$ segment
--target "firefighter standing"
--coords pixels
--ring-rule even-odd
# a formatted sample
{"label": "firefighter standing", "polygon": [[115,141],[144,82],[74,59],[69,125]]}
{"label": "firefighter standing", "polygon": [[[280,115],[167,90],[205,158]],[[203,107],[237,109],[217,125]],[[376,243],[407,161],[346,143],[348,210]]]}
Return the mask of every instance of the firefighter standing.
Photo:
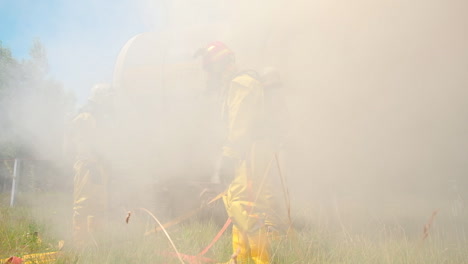
{"label": "firefighter standing", "polygon": [[199,51],[203,61],[203,67],[207,74],[209,87],[217,87],[223,99],[222,110],[227,129],[227,137],[224,145],[220,170],[224,172],[221,181],[230,182],[227,192],[223,198],[227,212],[233,223],[232,239],[233,251],[238,253],[237,258],[238,263],[246,263],[251,259],[257,264],[270,263],[269,246],[265,222],[268,215],[272,215],[272,195],[268,177],[269,170],[274,160],[274,151],[268,135],[265,116],[264,89],[255,72],[238,72],[236,66],[233,52],[221,42],[214,42]]}
{"label": "firefighter standing", "polygon": [[110,86],[106,84],[100,84],[93,87],[92,94],[84,108],[80,112],[74,119],[72,125],[72,138],[76,155],[74,166],[74,185],[73,226],[73,237],[75,245],[79,247],[84,246],[90,242],[95,241],[95,235],[97,231],[103,229],[106,221],[108,206],[108,184],[109,170],[105,156],[104,145],[106,134],[106,125],[109,121],[109,111],[111,104]]}

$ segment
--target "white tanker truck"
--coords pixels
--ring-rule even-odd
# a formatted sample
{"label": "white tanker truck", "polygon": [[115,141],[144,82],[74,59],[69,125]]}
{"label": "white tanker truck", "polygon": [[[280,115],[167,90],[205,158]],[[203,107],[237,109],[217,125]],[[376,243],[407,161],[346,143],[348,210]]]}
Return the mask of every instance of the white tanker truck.
{"label": "white tanker truck", "polygon": [[193,57],[195,51],[211,40],[186,34],[170,34],[144,33],[131,38],[125,45],[118,56],[114,72],[113,85],[116,97],[116,125],[117,145],[115,149],[113,170],[114,178],[114,202],[125,209],[143,206],[154,210],[167,218],[173,218],[200,205],[199,194],[210,185],[209,180],[213,172],[215,160],[219,154],[221,139],[221,123],[218,117],[220,107],[217,95],[208,93],[205,89],[205,79],[199,60]]}

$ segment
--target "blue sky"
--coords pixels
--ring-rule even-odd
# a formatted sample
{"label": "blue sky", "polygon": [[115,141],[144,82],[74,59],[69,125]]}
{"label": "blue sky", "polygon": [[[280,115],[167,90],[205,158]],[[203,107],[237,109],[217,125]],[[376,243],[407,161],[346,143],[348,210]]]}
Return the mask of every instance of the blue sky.
{"label": "blue sky", "polygon": [[63,83],[66,89],[72,90],[76,95],[80,104],[87,98],[90,89],[94,83],[111,81],[114,63],[120,50],[127,40],[139,33],[158,29],[161,24],[161,8],[157,4],[143,1],[119,0],[105,0],[101,1],[85,0],[76,1],[56,0],[35,1],[31,0],[0,0],[0,39],[3,45],[10,48],[15,58],[22,59],[28,58],[31,45],[34,39],[39,39],[44,45],[48,55],[51,77]]}

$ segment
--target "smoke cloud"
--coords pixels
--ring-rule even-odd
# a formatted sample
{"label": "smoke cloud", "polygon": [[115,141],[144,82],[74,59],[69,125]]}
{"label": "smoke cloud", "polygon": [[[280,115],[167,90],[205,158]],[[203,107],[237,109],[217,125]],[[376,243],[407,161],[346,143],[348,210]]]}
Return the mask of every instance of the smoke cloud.
{"label": "smoke cloud", "polygon": [[[152,204],[151,185],[162,179],[185,177],[193,181],[202,180],[211,175],[222,139],[215,100],[204,91],[205,82],[200,62],[192,56],[198,48],[213,40],[222,40],[234,51],[240,68],[261,71],[264,67],[273,66],[280,71],[284,84],[283,93],[289,110],[290,122],[286,124],[289,135],[284,143],[281,160],[288,178],[296,212],[309,211],[312,218],[326,217],[332,222],[340,218],[346,218],[360,229],[372,218],[407,221],[408,227],[418,231],[433,210],[440,208],[441,221],[452,219],[455,199],[466,199],[468,143],[466,137],[468,130],[468,75],[468,25],[466,1],[417,0],[413,1],[342,1],[258,0],[224,1],[204,0],[190,1],[177,0],[173,1],[124,1],[103,4],[90,1],[63,4],[57,18],[61,23],[44,43],[47,48],[51,65],[61,65],[51,70],[52,74],[78,93],[83,103],[93,83],[108,82],[114,85],[116,96],[116,124],[108,155],[113,163],[119,194],[128,193],[119,198],[119,208],[122,212],[139,202]],[[136,38],[133,44],[127,43],[134,35],[151,30]],[[135,193],[146,197],[128,202]],[[114,16],[122,20],[117,27],[112,23]],[[127,55],[122,49],[126,43],[130,48]],[[96,23],[100,30],[88,31]]]}

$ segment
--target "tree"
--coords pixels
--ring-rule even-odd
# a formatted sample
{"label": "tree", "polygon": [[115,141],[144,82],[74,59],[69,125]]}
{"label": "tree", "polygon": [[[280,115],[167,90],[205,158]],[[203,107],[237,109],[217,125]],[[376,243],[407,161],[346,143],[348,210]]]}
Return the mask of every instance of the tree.
{"label": "tree", "polygon": [[53,160],[56,165],[61,156],[66,119],[74,110],[74,96],[69,92],[65,91],[62,84],[48,76],[48,64],[46,50],[39,40],[35,40],[30,51],[30,59],[19,61],[12,56],[11,51],[0,43],[0,159],[21,158],[31,160]]}
{"label": "tree", "polygon": [[3,47],[1,40],[0,43],[0,127],[2,132],[0,134],[0,158],[14,157],[15,149],[11,136],[11,125],[9,117],[9,110],[8,106],[10,101],[16,84],[19,80],[18,76],[20,75],[20,64],[12,56],[11,51],[7,48]]}
{"label": "tree", "polygon": [[[12,57],[8,48],[0,47],[0,93],[0,99],[4,108],[0,119],[6,139],[1,140],[2,148],[6,144],[14,145],[13,151],[3,152],[0,155],[7,156],[32,156],[36,158],[49,158],[59,155],[60,146],[63,139],[63,133],[65,118],[74,108],[74,99],[72,95],[66,92],[60,83],[48,77],[48,68],[47,57],[45,49],[39,40],[35,40],[30,51],[30,59],[19,62]],[[54,151],[53,155],[46,154]]]}

